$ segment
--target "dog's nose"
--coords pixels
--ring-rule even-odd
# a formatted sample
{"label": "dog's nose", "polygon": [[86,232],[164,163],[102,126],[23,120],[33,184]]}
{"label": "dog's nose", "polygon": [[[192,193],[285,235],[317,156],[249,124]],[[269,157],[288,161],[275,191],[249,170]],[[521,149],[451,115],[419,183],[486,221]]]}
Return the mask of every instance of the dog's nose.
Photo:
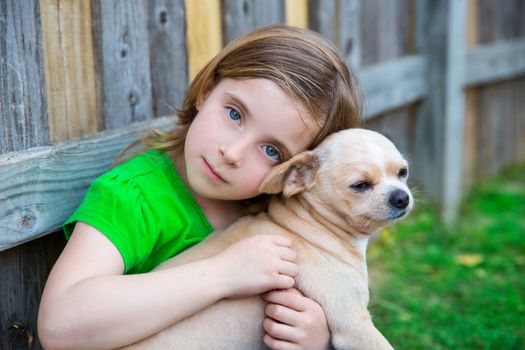
{"label": "dog's nose", "polygon": [[407,192],[397,189],[399,190],[394,191],[390,196],[389,201],[393,206],[400,209],[404,209],[408,206],[409,202],[409,196]]}

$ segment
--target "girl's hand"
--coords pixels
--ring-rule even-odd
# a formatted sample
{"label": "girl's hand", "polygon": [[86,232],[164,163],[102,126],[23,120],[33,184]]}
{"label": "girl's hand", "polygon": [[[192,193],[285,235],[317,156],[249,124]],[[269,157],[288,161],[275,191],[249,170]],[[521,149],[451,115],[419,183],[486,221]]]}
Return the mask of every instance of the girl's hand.
{"label": "girl's hand", "polygon": [[259,294],[274,289],[291,288],[295,282],[294,278],[298,275],[298,267],[295,262],[296,254],[291,248],[292,242],[288,237],[272,235],[256,235],[234,243],[216,256],[217,263],[223,264],[224,278],[224,286],[228,289],[225,293],[226,297],[244,297]]}
{"label": "girl's hand", "polygon": [[268,302],[265,309],[266,317],[263,323],[263,327],[267,333],[263,339],[264,343],[273,350],[289,350],[308,349],[317,350],[330,348],[330,334],[324,312],[319,304],[312,300],[304,296],[295,288],[273,291],[263,294],[263,298]]}

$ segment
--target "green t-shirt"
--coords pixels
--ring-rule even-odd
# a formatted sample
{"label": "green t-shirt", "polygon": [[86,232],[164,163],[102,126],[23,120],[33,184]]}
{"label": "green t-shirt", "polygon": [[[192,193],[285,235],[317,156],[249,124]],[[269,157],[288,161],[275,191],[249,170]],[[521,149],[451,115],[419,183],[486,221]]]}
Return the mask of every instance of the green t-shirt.
{"label": "green t-shirt", "polygon": [[96,228],[110,239],[120,252],[124,261],[126,274],[148,272],[165,260],[199,242],[212,232],[213,228],[207,220],[204,214],[178,175],[168,155],[161,151],[150,151],[135,157],[100,176],[93,182],[79,207],[64,225],[64,231],[68,240],[72,234],[75,222],[79,221],[84,222]]}

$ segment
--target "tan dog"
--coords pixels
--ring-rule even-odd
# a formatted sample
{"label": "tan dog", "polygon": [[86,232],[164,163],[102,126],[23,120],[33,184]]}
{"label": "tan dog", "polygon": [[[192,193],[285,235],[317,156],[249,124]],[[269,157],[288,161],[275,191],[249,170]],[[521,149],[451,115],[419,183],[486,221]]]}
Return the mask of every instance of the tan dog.
{"label": "tan dog", "polygon": [[[324,310],[331,333],[332,345],[337,349],[392,349],[391,345],[374,326],[367,308],[369,297],[365,251],[371,234],[387,224],[406,215],[412,209],[413,199],[406,183],[408,173],[407,162],[389,140],[375,132],[362,129],[348,129],[332,135],[314,150],[301,153],[275,168],[261,186],[262,192],[271,193],[283,192],[283,196],[273,196],[268,212],[242,218],[224,232],[214,233],[202,242],[163,264],[160,268],[166,268],[215,255],[234,242],[250,236],[263,233],[289,236],[293,241],[292,248],[296,251],[299,271],[295,287],[305,295],[319,303]],[[263,336],[264,303],[260,295],[242,299],[224,299],[146,339],[131,346],[126,349],[229,349],[264,349]]]}

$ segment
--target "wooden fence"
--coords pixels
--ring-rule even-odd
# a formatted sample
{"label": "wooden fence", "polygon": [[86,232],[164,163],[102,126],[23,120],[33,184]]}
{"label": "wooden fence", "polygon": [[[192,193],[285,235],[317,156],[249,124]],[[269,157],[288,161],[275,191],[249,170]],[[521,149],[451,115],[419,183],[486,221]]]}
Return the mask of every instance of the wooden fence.
{"label": "wooden fence", "polygon": [[36,333],[36,314],[44,282],[64,243],[59,227],[78,205],[91,181],[108,168],[116,153],[150,125],[164,129],[172,124],[173,108],[179,106],[189,81],[203,64],[227,42],[250,29],[271,23],[285,23],[314,29],[334,41],[357,72],[365,99],[365,118],[368,126],[390,136],[411,161],[413,183],[420,187],[423,195],[442,205],[444,218],[453,218],[462,195],[474,181],[497,172],[505,165],[525,159],[525,0],[243,0],[0,0],[0,349],[40,348]]}

